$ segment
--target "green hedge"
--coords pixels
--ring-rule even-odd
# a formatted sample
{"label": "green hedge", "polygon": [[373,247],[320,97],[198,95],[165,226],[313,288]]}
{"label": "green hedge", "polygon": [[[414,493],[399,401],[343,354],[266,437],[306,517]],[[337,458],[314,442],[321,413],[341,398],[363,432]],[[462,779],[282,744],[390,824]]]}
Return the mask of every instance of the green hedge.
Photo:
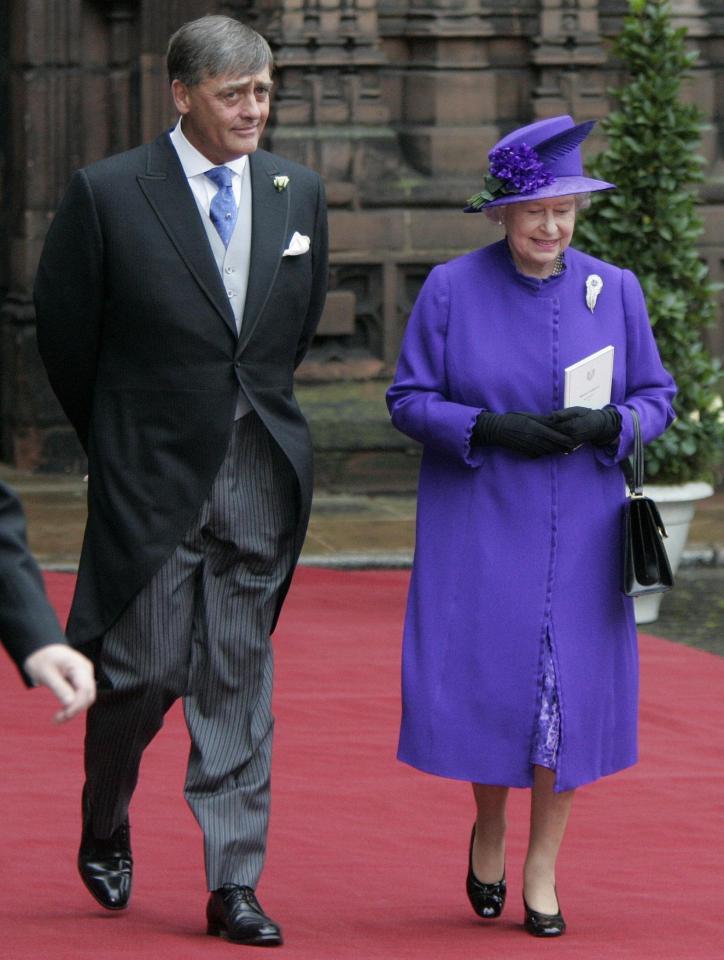
{"label": "green hedge", "polygon": [[697,210],[696,184],[702,180],[702,158],[697,154],[704,124],[698,108],[681,100],[681,85],[698,56],[686,50],[686,30],[673,28],[668,0],[630,0],[630,11],[614,46],[627,74],[626,82],[614,92],[618,107],[600,124],[609,145],[587,166],[592,175],[616,184],[619,189],[593,194],[591,208],[577,226],[576,244],[594,255],[632,270],[641,281],[662,360],[675,379],[679,390],[674,404],[678,418],[666,434],[650,445],[647,451],[647,478],[657,483],[680,483],[692,480],[715,481],[720,474],[724,445],[724,417],[719,389],[720,364],[705,349],[702,334],[715,318],[714,296],[717,290],[698,254],[697,244],[703,224]]}

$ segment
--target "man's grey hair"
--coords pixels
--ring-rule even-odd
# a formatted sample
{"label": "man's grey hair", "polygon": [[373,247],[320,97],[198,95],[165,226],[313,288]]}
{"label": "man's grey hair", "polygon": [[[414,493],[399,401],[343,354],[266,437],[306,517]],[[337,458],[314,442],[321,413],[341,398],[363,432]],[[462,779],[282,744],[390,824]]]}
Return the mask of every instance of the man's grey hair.
{"label": "man's grey hair", "polygon": [[[510,205],[502,205],[495,207],[483,208],[483,212],[487,218],[497,225],[504,225],[505,221],[505,212]],[[590,206],[590,191],[585,193],[575,194],[574,197],[575,208],[577,212],[585,209]]]}
{"label": "man's grey hair", "polygon": [[230,74],[241,76],[254,76],[268,68],[271,74],[273,63],[273,56],[267,41],[254,30],[238,20],[220,15],[208,15],[184,24],[171,36],[167,51],[167,65],[170,83],[177,79],[189,87],[199,84],[206,78]]}

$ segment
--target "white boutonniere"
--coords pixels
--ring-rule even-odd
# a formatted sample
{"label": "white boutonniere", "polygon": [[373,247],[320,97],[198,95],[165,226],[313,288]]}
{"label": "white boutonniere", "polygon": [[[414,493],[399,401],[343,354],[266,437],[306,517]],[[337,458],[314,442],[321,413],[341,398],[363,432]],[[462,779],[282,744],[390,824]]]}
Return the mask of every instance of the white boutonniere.
{"label": "white boutonniere", "polygon": [[285,191],[290,181],[290,177],[283,175],[276,175],[273,179],[273,184],[277,191],[280,192]]}
{"label": "white boutonniere", "polygon": [[586,280],[586,303],[591,313],[593,313],[597,299],[603,287],[603,282],[600,276],[591,273]]}

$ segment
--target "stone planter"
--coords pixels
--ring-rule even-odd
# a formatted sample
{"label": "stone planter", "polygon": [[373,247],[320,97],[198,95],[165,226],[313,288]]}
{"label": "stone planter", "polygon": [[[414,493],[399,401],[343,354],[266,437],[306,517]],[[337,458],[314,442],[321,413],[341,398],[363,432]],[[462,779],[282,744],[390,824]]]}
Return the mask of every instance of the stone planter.
{"label": "stone planter", "polygon": [[[672,571],[676,574],[687,539],[690,522],[694,514],[696,501],[712,496],[714,492],[712,486],[704,482],[692,482],[675,486],[646,484],[643,492],[657,503],[668,536],[664,541]],[[636,624],[645,624],[653,622],[657,619],[663,594],[649,594],[635,599],[634,603]]]}

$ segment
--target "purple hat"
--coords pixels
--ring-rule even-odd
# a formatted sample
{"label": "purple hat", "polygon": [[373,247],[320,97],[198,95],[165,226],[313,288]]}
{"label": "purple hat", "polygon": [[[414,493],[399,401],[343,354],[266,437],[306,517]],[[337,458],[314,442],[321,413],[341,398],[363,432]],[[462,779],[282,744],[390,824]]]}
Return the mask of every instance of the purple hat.
{"label": "purple hat", "polygon": [[488,208],[536,199],[544,199],[615,188],[615,184],[584,177],[579,145],[593,128],[595,121],[589,121],[576,125],[570,116],[564,115],[538,121],[518,129],[503,137],[489,153],[489,173],[485,178],[483,190],[469,199],[464,212],[479,212]]}

